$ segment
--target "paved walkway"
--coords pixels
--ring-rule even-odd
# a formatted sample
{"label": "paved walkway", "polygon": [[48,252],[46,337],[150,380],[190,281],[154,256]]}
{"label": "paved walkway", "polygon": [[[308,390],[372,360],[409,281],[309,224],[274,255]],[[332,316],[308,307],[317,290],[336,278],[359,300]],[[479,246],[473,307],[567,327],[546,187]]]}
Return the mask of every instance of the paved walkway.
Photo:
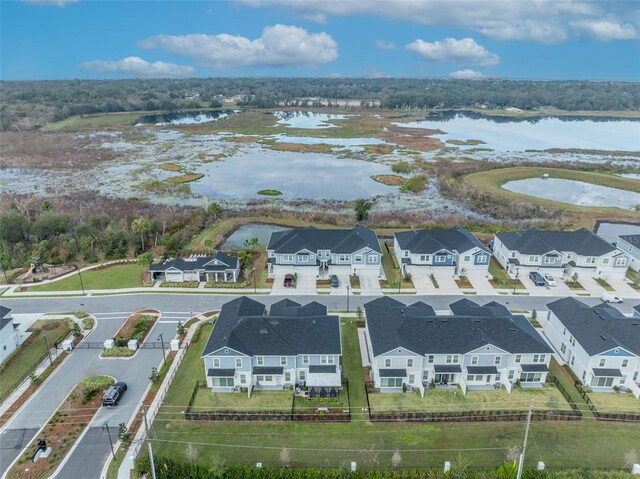
{"label": "paved walkway", "polygon": [[369,359],[366,337],[365,332],[365,328],[357,328],[358,333],[359,345],[360,349],[362,366],[365,367],[371,366],[370,357]]}

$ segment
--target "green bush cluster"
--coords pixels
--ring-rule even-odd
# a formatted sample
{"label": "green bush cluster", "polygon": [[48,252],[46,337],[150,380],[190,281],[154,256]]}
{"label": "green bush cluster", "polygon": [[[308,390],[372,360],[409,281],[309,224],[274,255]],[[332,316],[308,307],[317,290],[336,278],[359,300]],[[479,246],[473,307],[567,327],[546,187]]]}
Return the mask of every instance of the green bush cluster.
{"label": "green bush cluster", "polygon": [[143,339],[151,322],[153,321],[154,317],[150,315],[142,315],[134,325],[133,332],[131,338],[140,341]]}
{"label": "green bush cluster", "polygon": [[102,357],[129,357],[135,355],[135,351],[131,350],[126,346],[118,346],[103,350],[101,354]]}

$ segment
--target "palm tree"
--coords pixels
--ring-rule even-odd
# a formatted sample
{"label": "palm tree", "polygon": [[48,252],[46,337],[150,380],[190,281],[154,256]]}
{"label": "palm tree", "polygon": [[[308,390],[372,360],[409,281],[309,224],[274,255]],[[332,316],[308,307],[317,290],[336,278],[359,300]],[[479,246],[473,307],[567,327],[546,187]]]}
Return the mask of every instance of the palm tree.
{"label": "palm tree", "polygon": [[144,218],[138,218],[133,221],[131,225],[131,231],[136,234],[140,234],[141,240],[141,250],[144,251],[144,235],[149,232],[150,226],[149,221]]}

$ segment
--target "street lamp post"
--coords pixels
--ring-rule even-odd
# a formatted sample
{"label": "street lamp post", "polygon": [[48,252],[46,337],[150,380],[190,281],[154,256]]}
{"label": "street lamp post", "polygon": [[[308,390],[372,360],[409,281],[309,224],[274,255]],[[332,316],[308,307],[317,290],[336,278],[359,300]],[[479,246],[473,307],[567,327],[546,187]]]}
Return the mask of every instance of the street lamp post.
{"label": "street lamp post", "polygon": [[255,266],[254,268],[252,268],[253,279],[254,287],[254,294],[257,294],[257,292],[256,278],[257,272]]}
{"label": "street lamp post", "polygon": [[80,268],[78,271],[78,272],[81,285],[83,297],[85,295],[85,291],[82,277]]}
{"label": "street lamp post", "polygon": [[162,351],[163,357],[163,363],[166,362],[166,356],[163,339],[163,333],[161,333],[158,338],[161,342]]}
{"label": "street lamp post", "polygon": [[106,429],[109,440],[111,450],[113,459],[115,460],[115,454],[113,446],[112,437],[111,439],[108,423],[104,423],[102,427],[104,429]]}
{"label": "street lamp post", "polygon": [[349,295],[350,285],[348,285],[346,286],[347,296],[346,301],[347,307],[347,311],[348,313],[350,309],[349,306]]}
{"label": "street lamp post", "polygon": [[52,364],[52,360],[50,352],[50,350],[46,336],[43,336],[43,339],[45,344],[48,360],[49,358],[50,364],[51,366]]}
{"label": "street lamp post", "polygon": [[513,294],[515,294],[516,290],[517,283],[519,276],[519,267],[517,267],[515,276],[514,285]]}

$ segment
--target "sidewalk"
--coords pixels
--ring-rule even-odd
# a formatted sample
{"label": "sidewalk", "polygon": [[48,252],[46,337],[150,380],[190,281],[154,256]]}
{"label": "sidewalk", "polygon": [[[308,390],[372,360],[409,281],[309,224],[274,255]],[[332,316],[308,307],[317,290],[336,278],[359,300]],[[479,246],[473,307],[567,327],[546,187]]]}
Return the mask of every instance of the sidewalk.
{"label": "sidewalk", "polygon": [[[90,290],[85,289],[85,296],[94,295],[108,295],[138,293],[148,293],[152,294],[165,292],[191,294],[195,293],[200,294],[236,294],[240,295],[255,294],[267,294],[271,292],[271,288],[207,288],[203,287],[193,288],[167,287],[145,287],[112,289]],[[70,296],[83,296],[82,290],[70,291],[17,292],[19,285],[13,285],[1,296],[5,298],[33,297]]]}

